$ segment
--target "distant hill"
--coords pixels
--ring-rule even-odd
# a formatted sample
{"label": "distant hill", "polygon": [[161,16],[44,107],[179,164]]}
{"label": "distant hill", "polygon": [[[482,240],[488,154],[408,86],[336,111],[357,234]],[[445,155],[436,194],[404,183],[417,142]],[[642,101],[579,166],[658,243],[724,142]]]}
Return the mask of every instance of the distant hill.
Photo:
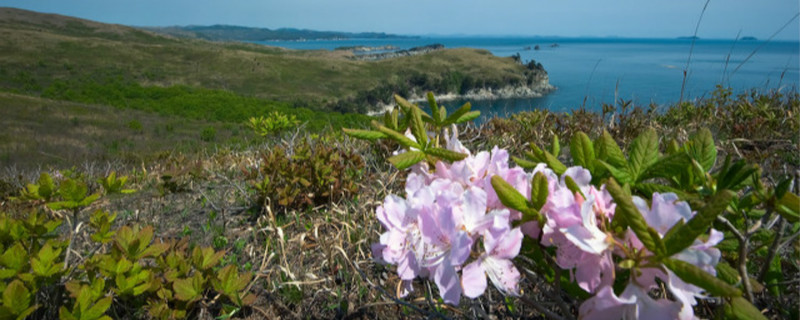
{"label": "distant hill", "polygon": [[181,115],[212,120],[241,121],[252,115],[263,114],[264,108],[308,107],[318,111],[365,112],[391,102],[394,93],[409,97],[429,91],[439,94],[460,94],[489,89],[499,90],[522,87],[539,90],[548,86],[547,73],[539,67],[523,65],[518,59],[497,57],[485,50],[464,48],[436,50],[425,54],[390,58],[377,61],[355,61],[353,52],[318,50],[309,51],[293,50],[235,41],[214,42],[203,39],[167,36],[156,32],[120,25],[107,24],[65,16],[40,13],[12,8],[0,8],[0,91],[56,99],[107,105]]}
{"label": "distant hill", "polygon": [[365,39],[408,38],[410,37],[376,32],[353,33],[330,31],[317,31],[304,29],[284,28],[277,29],[259,28],[225,25],[213,25],[209,26],[181,26],[159,27],[143,27],[142,29],[174,36],[194,38],[217,41],[257,41],[280,40],[307,40],[330,39],[349,39],[358,38]]}

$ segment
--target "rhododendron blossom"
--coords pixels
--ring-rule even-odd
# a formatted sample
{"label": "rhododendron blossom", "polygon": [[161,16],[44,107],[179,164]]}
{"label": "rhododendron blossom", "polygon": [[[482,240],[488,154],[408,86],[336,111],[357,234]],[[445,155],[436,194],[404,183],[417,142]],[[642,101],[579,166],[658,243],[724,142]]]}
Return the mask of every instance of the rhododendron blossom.
{"label": "rhododendron blossom", "polygon": [[[483,295],[490,281],[503,295],[520,295],[519,283],[522,276],[514,261],[521,249],[524,236],[528,236],[555,253],[554,260],[557,266],[568,271],[571,278],[580,288],[593,295],[580,305],[580,319],[693,319],[696,299],[705,297],[703,290],[682,280],[646,248],[631,229],[610,230],[617,206],[605,185],[593,186],[591,173],[583,167],[568,167],[560,176],[542,163],[529,172],[509,164],[509,156],[506,150],[495,147],[489,152],[472,153],[461,144],[454,127],[452,132],[445,131],[446,148],[467,155],[464,159],[450,163],[439,161],[434,164],[423,161],[412,166],[405,185],[405,198],[390,194],[376,211],[377,218],[385,228],[379,242],[373,245],[373,254],[378,261],[397,265],[397,273],[402,282],[398,290],[404,295],[412,290],[411,279],[428,277],[434,281],[444,302],[457,305],[461,297],[476,298]],[[696,214],[673,193],[653,193],[651,201],[634,196],[632,200],[648,227],[656,231],[652,236],[662,237],[680,221],[685,224]],[[532,177],[540,173],[545,177],[547,184],[547,198],[538,210],[542,219],[519,223],[523,213],[504,206],[492,184],[492,177],[497,176],[530,201]],[[695,240],[692,245],[671,257],[691,264],[713,275],[721,253],[714,246],[722,240],[722,233],[712,228],[706,240]],[[630,275],[622,291],[615,292],[612,286],[620,268],[630,269]],[[662,291],[660,300],[651,295],[656,288],[666,288],[670,298]]]}

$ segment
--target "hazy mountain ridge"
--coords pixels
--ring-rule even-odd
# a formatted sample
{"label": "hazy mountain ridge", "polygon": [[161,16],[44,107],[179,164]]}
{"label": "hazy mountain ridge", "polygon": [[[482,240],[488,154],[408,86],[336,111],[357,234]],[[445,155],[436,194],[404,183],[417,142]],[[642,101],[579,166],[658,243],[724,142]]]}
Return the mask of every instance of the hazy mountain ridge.
{"label": "hazy mountain ridge", "polygon": [[217,24],[219,25],[201,26],[192,25],[187,26],[151,27],[141,27],[143,29],[173,36],[195,38],[218,41],[258,41],[281,40],[308,40],[331,39],[344,39],[361,38],[374,39],[397,38],[410,38],[405,36],[384,33],[380,32],[364,32],[356,33],[332,31],[319,31],[306,29],[284,28],[273,29]]}

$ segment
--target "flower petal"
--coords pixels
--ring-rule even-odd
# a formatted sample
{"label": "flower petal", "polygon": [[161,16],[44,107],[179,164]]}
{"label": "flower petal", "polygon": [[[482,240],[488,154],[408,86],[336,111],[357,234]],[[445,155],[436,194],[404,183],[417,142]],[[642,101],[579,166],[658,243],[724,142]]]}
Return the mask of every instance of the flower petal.
{"label": "flower petal", "polygon": [[462,276],[461,281],[464,295],[470,298],[476,298],[484,293],[487,287],[487,283],[485,271],[482,265],[481,266],[482,258],[469,264],[462,269]]}

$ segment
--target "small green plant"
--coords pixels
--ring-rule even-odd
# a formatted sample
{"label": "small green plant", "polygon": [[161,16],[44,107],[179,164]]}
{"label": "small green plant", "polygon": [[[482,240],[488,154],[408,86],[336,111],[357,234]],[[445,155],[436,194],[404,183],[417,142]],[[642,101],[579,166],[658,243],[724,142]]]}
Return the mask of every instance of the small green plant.
{"label": "small green plant", "polygon": [[104,190],[106,195],[119,193],[126,194],[134,193],[136,191],[133,189],[123,189],[128,179],[128,176],[122,176],[117,178],[116,172],[112,171],[109,175],[103,178],[98,179],[97,182],[102,186]]}
{"label": "small green plant", "polygon": [[215,140],[216,138],[217,133],[215,128],[211,127],[207,127],[202,130],[200,135],[200,139],[205,142],[211,142]]}
{"label": "small green plant", "polygon": [[143,126],[141,122],[137,120],[130,120],[126,125],[128,128],[135,132],[139,133],[143,131]]}
{"label": "small green plant", "polygon": [[273,111],[266,117],[262,116],[258,117],[251,117],[246,124],[258,135],[264,137],[276,134],[280,132],[297,126],[299,122],[294,115],[287,115],[277,111]]}

